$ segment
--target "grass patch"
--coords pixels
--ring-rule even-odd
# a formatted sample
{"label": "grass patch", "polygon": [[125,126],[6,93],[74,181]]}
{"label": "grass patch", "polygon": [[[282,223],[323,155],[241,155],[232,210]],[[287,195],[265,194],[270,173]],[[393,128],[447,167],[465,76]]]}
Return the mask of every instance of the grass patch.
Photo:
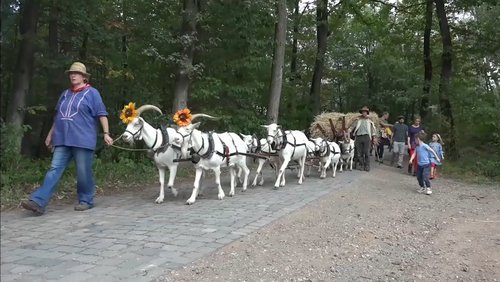
{"label": "grass patch", "polygon": [[460,153],[462,154],[460,160],[452,161],[445,160],[442,167],[441,173],[457,179],[471,183],[500,183],[500,154],[497,152],[487,152],[490,150],[482,149],[482,150],[475,148],[466,148]]}

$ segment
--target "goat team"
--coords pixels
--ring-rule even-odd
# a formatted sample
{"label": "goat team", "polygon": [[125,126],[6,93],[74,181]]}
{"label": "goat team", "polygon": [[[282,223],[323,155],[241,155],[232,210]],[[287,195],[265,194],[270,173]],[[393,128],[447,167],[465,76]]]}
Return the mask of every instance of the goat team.
{"label": "goat team", "polygon": [[129,122],[122,137],[126,142],[131,143],[137,140],[143,140],[148,148],[154,152],[154,160],[159,172],[160,192],[155,202],[162,203],[164,199],[164,187],[165,169],[169,170],[169,179],[166,186],[171,190],[173,195],[177,197],[177,190],[173,187],[179,159],[191,159],[195,165],[196,173],[192,193],[186,203],[193,204],[198,196],[200,187],[200,181],[204,170],[212,170],[215,175],[215,180],[218,190],[218,199],[222,200],[225,196],[220,179],[221,167],[229,167],[230,177],[230,196],[235,195],[235,188],[238,179],[242,184],[242,192],[247,189],[249,173],[246,159],[248,155],[260,155],[258,167],[251,186],[263,185],[262,169],[266,162],[271,162],[274,166],[277,177],[274,185],[276,189],[286,185],[285,171],[291,161],[296,161],[299,165],[297,176],[299,185],[303,182],[306,159],[313,156],[319,160],[319,166],[320,178],[325,178],[327,169],[332,167],[332,177],[336,176],[337,167],[342,172],[345,166],[351,170],[354,156],[354,141],[346,136],[339,144],[325,140],[321,138],[308,139],[302,131],[292,130],[283,130],[278,124],[263,125],[267,130],[267,137],[259,140],[253,135],[230,133],[201,132],[198,128],[201,122],[191,123],[198,117],[215,118],[205,114],[195,114],[190,118],[190,123],[179,127],[155,128],[146,122],[140,115],[147,110],[153,110],[162,113],[158,107],[151,105],[143,105],[136,110],[137,116]]}

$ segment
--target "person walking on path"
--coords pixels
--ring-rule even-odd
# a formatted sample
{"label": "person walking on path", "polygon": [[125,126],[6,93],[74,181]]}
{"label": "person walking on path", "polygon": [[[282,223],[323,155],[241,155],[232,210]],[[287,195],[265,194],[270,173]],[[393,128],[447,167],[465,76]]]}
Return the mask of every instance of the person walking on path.
{"label": "person walking on path", "polygon": [[435,157],[437,161],[440,161],[439,157],[433,149],[423,141],[426,137],[426,133],[422,131],[418,133],[415,137],[416,146],[415,147],[414,152],[411,156],[410,161],[411,163],[414,159],[418,159],[417,164],[418,164],[417,177],[418,182],[420,187],[419,193],[425,193],[430,196],[432,193],[430,179],[429,181],[430,173],[431,161],[432,157]]}
{"label": "person walking on path", "polygon": [[95,185],[93,177],[92,167],[97,139],[98,123],[100,123],[104,133],[104,142],[108,145],[112,144],[113,140],[110,136],[106,108],[98,90],[92,87],[88,82],[90,74],[88,73],[84,64],[76,61],[66,72],[68,74],[71,87],[62,93],[55,108],[55,115],[54,122],[45,141],[45,145],[53,151],[51,166],[45,177],[42,185],[31,194],[30,200],[20,202],[22,207],[33,212],[37,215],[42,215],[52,196],[64,171],[72,159],[76,165],[78,203],[75,207],[75,211],[82,211],[92,208],[94,204]]}
{"label": "person walking on path", "polygon": [[[421,124],[421,119],[417,117],[417,118],[414,119],[414,123],[408,128],[408,141],[409,153],[410,157],[415,151],[416,142],[416,138],[415,138],[417,134],[424,130],[423,126]],[[412,160],[414,161],[408,164],[408,173],[410,174],[413,172],[414,177],[416,174],[417,168],[418,170],[416,159]]]}
{"label": "person walking on path", "polygon": [[444,155],[443,148],[442,149],[443,142],[441,137],[440,134],[436,133],[432,135],[432,141],[429,145],[436,153],[440,159],[440,161],[435,158],[431,158],[431,169],[430,178],[431,180],[435,178],[436,176],[437,167],[441,165],[441,161],[445,160],[444,159]]}
{"label": "person walking on path", "polygon": [[393,166],[397,157],[397,168],[403,168],[403,162],[405,145],[407,141],[408,137],[408,126],[404,122],[404,116],[398,116],[397,120],[393,127],[393,152],[391,162],[391,166]]}
{"label": "person walking on path", "polygon": [[369,151],[372,143],[376,145],[376,141],[375,137],[377,133],[376,128],[373,122],[368,118],[369,112],[369,108],[365,106],[358,111],[362,114],[357,121],[353,122],[349,129],[349,132],[352,132],[355,137],[355,150],[360,167],[357,169],[361,170],[370,171],[370,166]]}
{"label": "person walking on path", "polygon": [[382,116],[380,117],[379,122],[380,128],[378,136],[379,137],[378,142],[379,142],[377,148],[377,161],[383,164],[384,148],[386,145],[390,147],[391,146],[392,132],[391,127],[392,129],[393,125],[388,123],[387,121],[389,117],[389,113],[388,112],[384,112]]}

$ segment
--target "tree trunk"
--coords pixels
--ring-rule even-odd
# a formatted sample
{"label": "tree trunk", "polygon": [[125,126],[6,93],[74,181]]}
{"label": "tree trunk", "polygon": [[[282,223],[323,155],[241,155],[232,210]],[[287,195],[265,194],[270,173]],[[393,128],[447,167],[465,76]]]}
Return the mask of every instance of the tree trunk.
{"label": "tree trunk", "polygon": [[280,101],[282,86],[283,74],[284,60],[285,56],[286,36],[287,11],[286,0],[277,0],[278,21],[276,25],[275,34],[275,42],[272,67],[272,73],[270,89],[270,99],[267,112],[267,119],[268,123],[277,123],[278,121]]}
{"label": "tree trunk", "polygon": [[426,3],[425,26],[424,31],[424,43],[423,47],[424,61],[424,79],[423,94],[421,100],[420,115],[423,120],[427,120],[428,116],[429,98],[430,100],[432,81],[432,65],[430,44],[431,40],[432,21],[433,11],[433,0],[427,0]]}
{"label": "tree trunk", "polygon": [[317,0],[316,3],[317,6],[316,11],[317,13],[316,17],[317,21],[317,51],[313,75],[310,92],[310,98],[311,102],[310,107],[312,116],[319,114],[321,110],[321,101],[320,97],[321,91],[321,81],[323,77],[324,59],[326,51],[327,44],[328,30],[328,0]]}
{"label": "tree trunk", "polygon": [[176,75],[176,80],[174,94],[174,99],[172,107],[172,111],[175,112],[180,109],[187,107],[188,93],[191,82],[191,70],[193,66],[193,61],[195,45],[197,39],[196,28],[197,18],[199,11],[199,0],[183,0],[183,15],[181,33],[181,46],[182,44],[181,58]]}
{"label": "tree trunk", "polygon": [[452,47],[451,34],[445,9],[444,0],[435,0],[436,8],[436,13],[439,20],[440,31],[442,40],[442,62],[441,75],[439,87],[439,101],[441,114],[444,120],[441,124],[442,129],[446,129],[448,149],[448,154],[452,159],[459,157],[456,146],[454,117],[453,119],[452,107],[449,96],[449,91],[452,74]]}
{"label": "tree trunk", "polygon": [[300,77],[297,70],[298,48],[298,43],[299,25],[300,15],[299,11],[300,7],[300,0],[295,0],[293,27],[292,42],[291,67],[290,65],[290,85],[293,89],[289,94],[287,108],[287,112],[289,117],[295,117],[297,96],[298,95],[296,85],[297,81]]}
{"label": "tree trunk", "polygon": [[[7,109],[6,122],[12,126],[16,130],[21,131],[24,123],[25,115],[26,101],[29,95],[32,80],[34,61],[35,44],[40,5],[40,0],[25,0],[21,6],[21,16],[20,29],[21,41],[15,69],[14,76],[14,81],[13,94]],[[19,134],[14,140],[12,145],[19,153],[21,148],[22,134]]]}
{"label": "tree trunk", "polygon": [[82,43],[79,49],[79,60],[83,62],[86,62],[88,50],[88,43],[89,33],[86,31],[84,31],[83,34]]}
{"label": "tree trunk", "polygon": [[39,157],[48,152],[45,145],[45,139],[53,123],[54,111],[58,98],[63,88],[62,81],[62,71],[56,62],[57,62],[59,55],[59,39],[58,37],[59,25],[58,21],[60,12],[59,0],[53,0],[49,12],[48,35],[48,58],[51,63],[47,69],[47,88],[45,104],[47,107],[47,111],[43,117],[43,122],[38,140],[38,148],[35,154],[38,158]]}
{"label": "tree trunk", "polygon": [[[339,98],[338,103],[338,109],[336,109],[340,112],[344,112],[344,108],[341,89],[341,83],[340,78],[337,83],[338,95]],[[337,110],[334,108],[332,108],[332,110]]]}
{"label": "tree trunk", "polygon": [[[367,76],[368,90],[367,97],[369,102],[372,102],[372,98],[375,91],[375,79],[372,70],[371,65],[370,67],[371,62],[369,62],[367,66]],[[372,56],[370,55],[369,55],[368,58]]]}
{"label": "tree trunk", "polygon": [[127,32],[126,10],[125,5],[125,0],[122,0],[122,15],[123,33],[121,42],[122,62],[122,85],[121,89],[122,97],[127,97],[127,85],[128,57],[128,45],[126,32]]}

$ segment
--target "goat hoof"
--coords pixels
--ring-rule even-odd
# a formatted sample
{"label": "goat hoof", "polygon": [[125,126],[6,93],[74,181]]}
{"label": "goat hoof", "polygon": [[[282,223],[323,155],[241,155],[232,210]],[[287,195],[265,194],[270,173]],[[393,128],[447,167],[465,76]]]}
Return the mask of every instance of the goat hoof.
{"label": "goat hoof", "polygon": [[194,204],[194,201],[192,201],[188,200],[187,202],[186,200],[186,205],[190,205]]}
{"label": "goat hoof", "polygon": [[274,190],[278,190],[279,188],[279,186],[274,186],[273,188]]}
{"label": "goat hoof", "polygon": [[159,204],[163,202],[163,198],[159,199],[161,198],[157,198],[155,201],[155,203]]}

